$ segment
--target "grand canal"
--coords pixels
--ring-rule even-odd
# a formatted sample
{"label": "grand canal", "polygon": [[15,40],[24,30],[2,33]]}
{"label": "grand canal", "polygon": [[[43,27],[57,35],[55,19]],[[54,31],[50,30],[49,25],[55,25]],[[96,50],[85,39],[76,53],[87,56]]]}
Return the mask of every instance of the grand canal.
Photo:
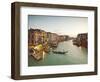
{"label": "grand canal", "polygon": [[55,50],[58,51],[67,51],[67,53],[65,54],[55,54],[52,52],[48,52],[50,53],[45,54],[44,59],[38,61],[33,58],[32,56],[28,56],[28,66],[40,66],[55,65],[67,65],[82,64],[86,64],[88,60],[88,53],[86,48],[78,47],[74,45],[73,46],[72,40],[70,40],[68,41],[60,42],[58,46]]}

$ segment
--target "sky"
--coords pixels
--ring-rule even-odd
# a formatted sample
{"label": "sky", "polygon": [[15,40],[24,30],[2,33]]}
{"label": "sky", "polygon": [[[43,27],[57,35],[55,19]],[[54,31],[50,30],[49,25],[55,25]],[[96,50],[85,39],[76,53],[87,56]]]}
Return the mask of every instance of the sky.
{"label": "sky", "polygon": [[28,28],[31,29],[29,28],[38,29],[44,30],[48,32],[56,33],[60,35],[68,35],[72,37],[74,37],[78,35],[76,34],[83,33],[87,33],[88,31],[88,18],[86,17],[76,17],[62,16],[49,16],[43,15],[45,16],[39,15],[29,15],[28,18]]}

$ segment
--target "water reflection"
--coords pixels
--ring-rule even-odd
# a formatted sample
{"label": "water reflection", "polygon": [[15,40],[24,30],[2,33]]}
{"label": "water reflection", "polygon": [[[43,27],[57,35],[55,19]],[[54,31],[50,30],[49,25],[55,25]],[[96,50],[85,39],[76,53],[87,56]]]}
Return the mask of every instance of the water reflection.
{"label": "water reflection", "polygon": [[30,66],[38,66],[53,65],[66,65],[81,64],[86,64],[87,62],[88,57],[87,53],[87,49],[86,48],[78,47],[72,44],[72,40],[68,40],[70,41],[66,41],[59,43],[58,47],[55,49],[53,50],[60,51],[69,51],[67,53],[63,55],[61,54],[56,54],[52,52],[52,51],[45,55],[44,59],[39,61],[34,60],[31,55],[30,57],[29,55],[28,64]]}

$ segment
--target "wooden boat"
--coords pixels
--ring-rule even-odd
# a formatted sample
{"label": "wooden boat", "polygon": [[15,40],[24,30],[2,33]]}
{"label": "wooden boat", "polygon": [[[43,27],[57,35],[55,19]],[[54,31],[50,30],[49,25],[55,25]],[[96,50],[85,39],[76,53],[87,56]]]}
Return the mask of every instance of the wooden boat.
{"label": "wooden boat", "polygon": [[67,51],[52,51],[53,53],[58,54],[65,54],[69,52]]}

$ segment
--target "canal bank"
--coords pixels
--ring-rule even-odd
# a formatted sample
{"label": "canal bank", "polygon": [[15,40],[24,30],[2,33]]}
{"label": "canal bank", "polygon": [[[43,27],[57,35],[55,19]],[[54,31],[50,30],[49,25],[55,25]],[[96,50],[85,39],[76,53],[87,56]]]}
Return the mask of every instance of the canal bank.
{"label": "canal bank", "polygon": [[46,53],[45,57],[44,58],[44,59],[37,61],[31,56],[29,54],[28,58],[29,56],[28,61],[28,66],[40,66],[55,65],[67,65],[82,64],[86,64],[87,62],[88,57],[87,53],[87,49],[86,48],[78,47],[74,45],[73,46],[72,40],[70,40],[68,41],[60,42],[55,50],[58,51],[69,51],[67,53],[63,55],[61,54],[56,54],[52,52]]}

